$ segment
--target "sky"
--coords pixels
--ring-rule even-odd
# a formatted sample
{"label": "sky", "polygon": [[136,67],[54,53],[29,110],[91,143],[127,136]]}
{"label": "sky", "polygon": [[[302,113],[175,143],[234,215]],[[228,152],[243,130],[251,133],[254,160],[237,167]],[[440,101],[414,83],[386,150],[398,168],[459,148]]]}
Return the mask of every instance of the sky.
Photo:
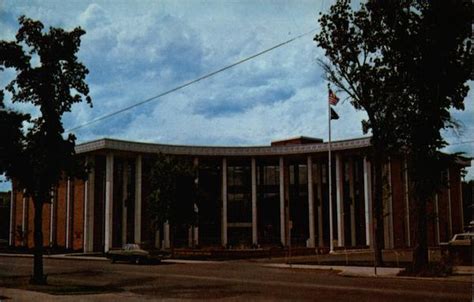
{"label": "sky", "polygon": [[[0,40],[13,40],[18,28],[17,18],[22,15],[44,22],[45,26],[61,27],[70,30],[80,25],[85,31],[78,56],[90,71],[87,78],[93,103],[93,109],[84,104],[74,105],[71,113],[65,114],[63,121],[66,129],[80,125],[103,115],[144,100],[309,31],[314,32],[261,56],[166,96],[75,132],[78,143],[106,137],[138,141],[172,144],[225,146],[268,145],[274,140],[303,135],[327,139],[327,83],[316,59],[324,57],[324,53],[312,40],[319,29],[317,20],[319,13],[327,11],[333,1],[269,1],[135,1],[127,0],[105,1],[70,1],[36,0],[26,1],[0,0]],[[474,82],[470,81],[471,90],[465,101],[466,111],[451,111],[452,115],[462,126],[459,131],[445,131],[444,136],[451,145],[443,151],[464,153],[474,158],[474,143],[461,143],[474,140]],[[364,112],[355,110],[342,93],[338,96],[343,100],[335,108],[341,118],[331,124],[333,141],[364,136],[360,122],[366,116]],[[17,110],[37,114],[37,109],[25,104],[8,104]],[[15,73],[7,70],[0,78],[2,88]],[[1,182],[0,191],[9,190],[11,186],[9,182]],[[470,168],[467,179],[474,179],[474,169]]]}

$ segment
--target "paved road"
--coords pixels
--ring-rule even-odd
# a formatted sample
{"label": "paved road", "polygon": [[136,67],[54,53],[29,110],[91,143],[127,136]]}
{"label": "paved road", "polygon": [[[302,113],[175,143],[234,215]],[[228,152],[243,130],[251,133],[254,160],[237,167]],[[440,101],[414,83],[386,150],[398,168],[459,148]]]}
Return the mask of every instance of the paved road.
{"label": "paved road", "polygon": [[[144,265],[112,264],[102,261],[89,261],[45,259],[45,271],[49,276],[49,284],[96,286],[120,290],[112,293],[76,296],[57,296],[35,293],[37,299],[42,301],[87,300],[115,301],[119,299],[123,300],[138,301],[148,299],[165,300],[206,299],[221,299],[230,301],[255,300],[273,300],[352,301],[472,301],[471,283],[433,280],[414,280],[386,278],[354,278],[338,276],[334,271],[307,270],[267,267],[263,267],[260,262],[240,261],[232,261],[217,263]],[[32,258],[0,257],[0,286],[11,286],[17,276],[27,276],[31,274]],[[0,287],[0,296],[12,297],[14,301],[31,300],[31,292],[13,290]]]}

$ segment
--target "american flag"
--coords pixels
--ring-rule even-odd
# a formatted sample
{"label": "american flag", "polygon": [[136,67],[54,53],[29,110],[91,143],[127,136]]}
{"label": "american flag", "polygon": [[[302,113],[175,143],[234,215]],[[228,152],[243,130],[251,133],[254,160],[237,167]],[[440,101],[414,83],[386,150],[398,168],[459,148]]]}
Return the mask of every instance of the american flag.
{"label": "american flag", "polygon": [[339,98],[333,93],[331,89],[329,89],[329,103],[332,105],[337,105],[338,101],[339,103]]}

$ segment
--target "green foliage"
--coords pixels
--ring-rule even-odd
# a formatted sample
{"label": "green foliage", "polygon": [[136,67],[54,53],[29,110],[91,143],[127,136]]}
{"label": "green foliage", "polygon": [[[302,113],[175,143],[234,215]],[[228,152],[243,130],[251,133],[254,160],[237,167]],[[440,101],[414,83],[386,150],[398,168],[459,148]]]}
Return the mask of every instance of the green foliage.
{"label": "green foliage", "polygon": [[[384,10],[378,9],[370,3],[361,5],[358,11],[352,11],[349,0],[341,0],[331,7],[329,13],[321,16],[319,20],[322,29],[314,38],[318,45],[325,50],[326,59],[318,61],[325,71],[327,79],[348,95],[351,103],[358,110],[363,110],[367,113],[368,119],[361,122],[364,133],[372,131],[372,143],[380,153],[387,154],[394,150],[398,150],[401,144],[400,139],[396,134],[399,127],[398,118],[395,114],[399,99],[394,90],[397,82],[397,73],[383,57],[387,49],[386,40],[394,34],[389,25],[391,21]],[[387,2],[388,7],[393,5]]]}
{"label": "green foliage", "polygon": [[171,225],[188,224],[195,224],[194,204],[196,200],[195,168],[190,160],[170,155],[159,154],[156,158],[152,167],[150,175],[150,181],[151,191],[148,202],[148,210],[151,216],[153,225],[155,229],[160,228],[167,220]]}
{"label": "green foliage", "polygon": [[[16,70],[16,78],[4,88],[11,94],[12,103],[30,103],[38,107],[40,115],[32,119],[25,115],[6,110],[1,110],[2,131],[2,143],[6,142],[9,147],[2,148],[2,162],[0,162],[0,172],[5,172],[8,178],[15,178],[20,188],[24,188],[27,194],[33,197],[36,202],[47,202],[50,188],[58,183],[64,174],[72,176],[84,176],[83,165],[74,158],[75,137],[71,134],[63,138],[64,130],[61,120],[63,114],[70,111],[73,104],[85,100],[90,104],[89,90],[85,80],[88,71],[82,63],[78,62],[76,54],[80,45],[80,37],[85,33],[80,27],[68,32],[58,28],[50,28],[48,32],[44,32],[42,23],[23,16],[19,18],[20,28],[14,41],[0,41],[0,71],[9,68]],[[26,130],[21,128],[23,121],[30,121]],[[0,101],[0,110],[5,107]],[[5,91],[1,90],[2,99]]]}
{"label": "green foliage", "polygon": [[[454,157],[442,155],[439,150],[447,144],[441,134],[441,130],[458,126],[449,113],[451,108],[462,110],[469,88],[467,84],[472,72],[472,50],[471,45],[472,3],[468,1],[416,0],[394,1],[369,1],[361,5],[358,11],[353,11],[348,0],[340,0],[331,7],[329,14],[320,17],[321,31],[314,39],[325,51],[327,60],[320,62],[331,82],[348,94],[351,102],[355,108],[364,110],[369,118],[361,124],[365,133],[371,129],[376,158],[380,154],[403,153],[407,156],[410,179],[413,184],[413,196],[416,201],[418,247],[415,258],[423,265],[427,266],[426,203],[444,182],[440,175],[453,161]],[[375,176],[377,180],[377,159]]]}
{"label": "green foliage", "polygon": [[[7,68],[14,69],[17,75],[4,89],[11,94],[12,103],[29,103],[39,108],[39,115],[33,118],[13,111],[5,110],[3,102],[4,90],[0,90],[0,124],[2,124],[0,173],[5,173],[8,178],[14,179],[18,189],[23,189],[25,194],[32,197],[34,204],[34,241],[35,245],[34,272],[31,282],[41,284],[47,282],[43,272],[43,263],[42,205],[48,201],[51,188],[57,185],[60,179],[66,176],[77,177],[85,177],[85,168],[75,155],[75,136],[71,134],[64,138],[64,130],[61,119],[63,114],[70,111],[73,104],[85,101],[90,104],[89,90],[85,80],[88,71],[84,65],[78,61],[76,54],[79,50],[81,37],[85,32],[80,28],[76,28],[71,31],[51,27],[48,32],[43,32],[43,23],[21,16],[19,20],[20,26],[15,41],[0,41],[0,70]],[[24,122],[28,122],[26,129],[22,126]]]}

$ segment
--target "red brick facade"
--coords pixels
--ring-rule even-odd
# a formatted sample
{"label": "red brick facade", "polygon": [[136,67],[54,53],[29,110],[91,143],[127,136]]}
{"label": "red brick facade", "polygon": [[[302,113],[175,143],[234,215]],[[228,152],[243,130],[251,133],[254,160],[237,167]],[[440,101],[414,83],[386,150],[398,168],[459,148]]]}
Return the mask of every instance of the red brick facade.
{"label": "red brick facade", "polygon": [[[46,202],[43,206],[43,246],[55,246],[77,250],[84,249],[85,213],[86,194],[91,201],[90,223],[92,240],[90,250],[99,251],[104,250],[106,177],[106,169],[105,152],[89,155],[95,161],[93,186],[86,186],[86,181],[74,179],[70,181],[62,180],[54,191],[52,205]],[[344,241],[346,246],[366,244],[366,209],[364,149],[346,149],[337,151],[342,161],[341,170],[344,187],[343,193]],[[392,205],[387,212],[390,220],[385,219],[385,224],[390,223],[394,226],[384,225],[384,228],[393,227],[392,231],[386,232],[385,247],[398,249],[415,246],[417,240],[415,233],[416,222],[414,200],[405,200],[411,195],[409,178],[406,174],[404,161],[400,158],[392,158],[390,162],[389,174]],[[442,189],[428,204],[428,241],[430,246],[446,241],[454,234],[462,231],[462,201],[460,181],[460,166],[452,166],[449,170],[449,186]],[[136,180],[134,164],[137,153],[120,151],[116,157],[113,178],[114,183],[113,193],[112,244],[120,244],[125,240],[133,240],[136,227],[133,200],[128,202],[125,227],[123,223],[124,204],[123,187],[129,186],[127,190],[134,192],[133,185]],[[23,194],[17,190],[15,182],[13,182],[13,214],[14,245],[33,247],[33,229],[34,209],[31,199],[23,198]],[[150,218],[146,209],[147,198],[150,193],[148,178],[151,163],[149,154],[143,153],[142,167],[143,175],[141,181],[141,241],[153,241],[155,236],[150,227]],[[314,168],[321,169],[326,163],[326,153],[321,151],[299,155],[274,155],[257,157],[257,161],[264,165],[278,165],[279,156],[288,157],[295,167],[306,165],[306,156],[312,156]],[[304,139],[278,142],[272,148],[294,148],[292,144],[309,146],[320,144],[317,140]],[[355,228],[355,241],[351,239],[350,202],[354,198]],[[328,245],[328,218],[322,216],[324,244]],[[318,229],[317,194],[318,190],[314,189],[314,219]],[[203,161],[219,163],[224,156],[202,156]],[[320,177],[314,177],[314,188],[321,186],[322,190],[327,192],[327,183],[320,183]],[[327,214],[327,201],[321,202],[323,216]],[[239,162],[250,162],[250,156],[239,156]],[[126,167],[130,168],[128,181],[123,180]],[[323,170],[313,170],[314,175],[323,176]],[[305,189],[301,192],[307,192],[307,184],[301,183]],[[285,187],[285,198],[289,198],[288,191]],[[135,194],[131,193],[129,198],[135,199]],[[126,227],[125,239],[121,237]],[[220,167],[214,173],[221,173]],[[301,217],[302,222],[309,217]],[[336,201],[334,194],[334,212]],[[217,196],[218,203],[223,202]],[[289,169],[284,168],[287,175]],[[215,213],[220,213],[220,207]],[[333,213],[335,219],[338,213]],[[321,233],[316,229],[315,234]],[[345,165],[350,168],[344,170]],[[305,212],[305,208],[300,209]]]}
{"label": "red brick facade", "polygon": [[[53,245],[66,248],[67,212],[67,181],[63,180],[59,184],[58,188],[55,190],[56,194],[53,200],[54,205],[52,214],[50,203],[45,203],[42,210],[43,214],[43,245],[46,247]],[[14,201],[14,212],[13,227],[14,233],[13,240],[14,246],[25,246],[30,248],[34,246],[33,237],[34,213],[34,206],[31,198],[27,198],[23,199],[23,194],[15,190],[13,195]],[[71,215],[69,230],[70,247],[75,250],[81,250],[83,247],[83,219],[84,215],[83,211],[84,201],[84,181],[80,180],[71,181],[71,188],[73,188],[70,193]],[[53,226],[53,235],[51,238],[51,226]],[[51,215],[53,215],[53,225],[51,225]],[[25,212],[22,210],[25,204]]]}

